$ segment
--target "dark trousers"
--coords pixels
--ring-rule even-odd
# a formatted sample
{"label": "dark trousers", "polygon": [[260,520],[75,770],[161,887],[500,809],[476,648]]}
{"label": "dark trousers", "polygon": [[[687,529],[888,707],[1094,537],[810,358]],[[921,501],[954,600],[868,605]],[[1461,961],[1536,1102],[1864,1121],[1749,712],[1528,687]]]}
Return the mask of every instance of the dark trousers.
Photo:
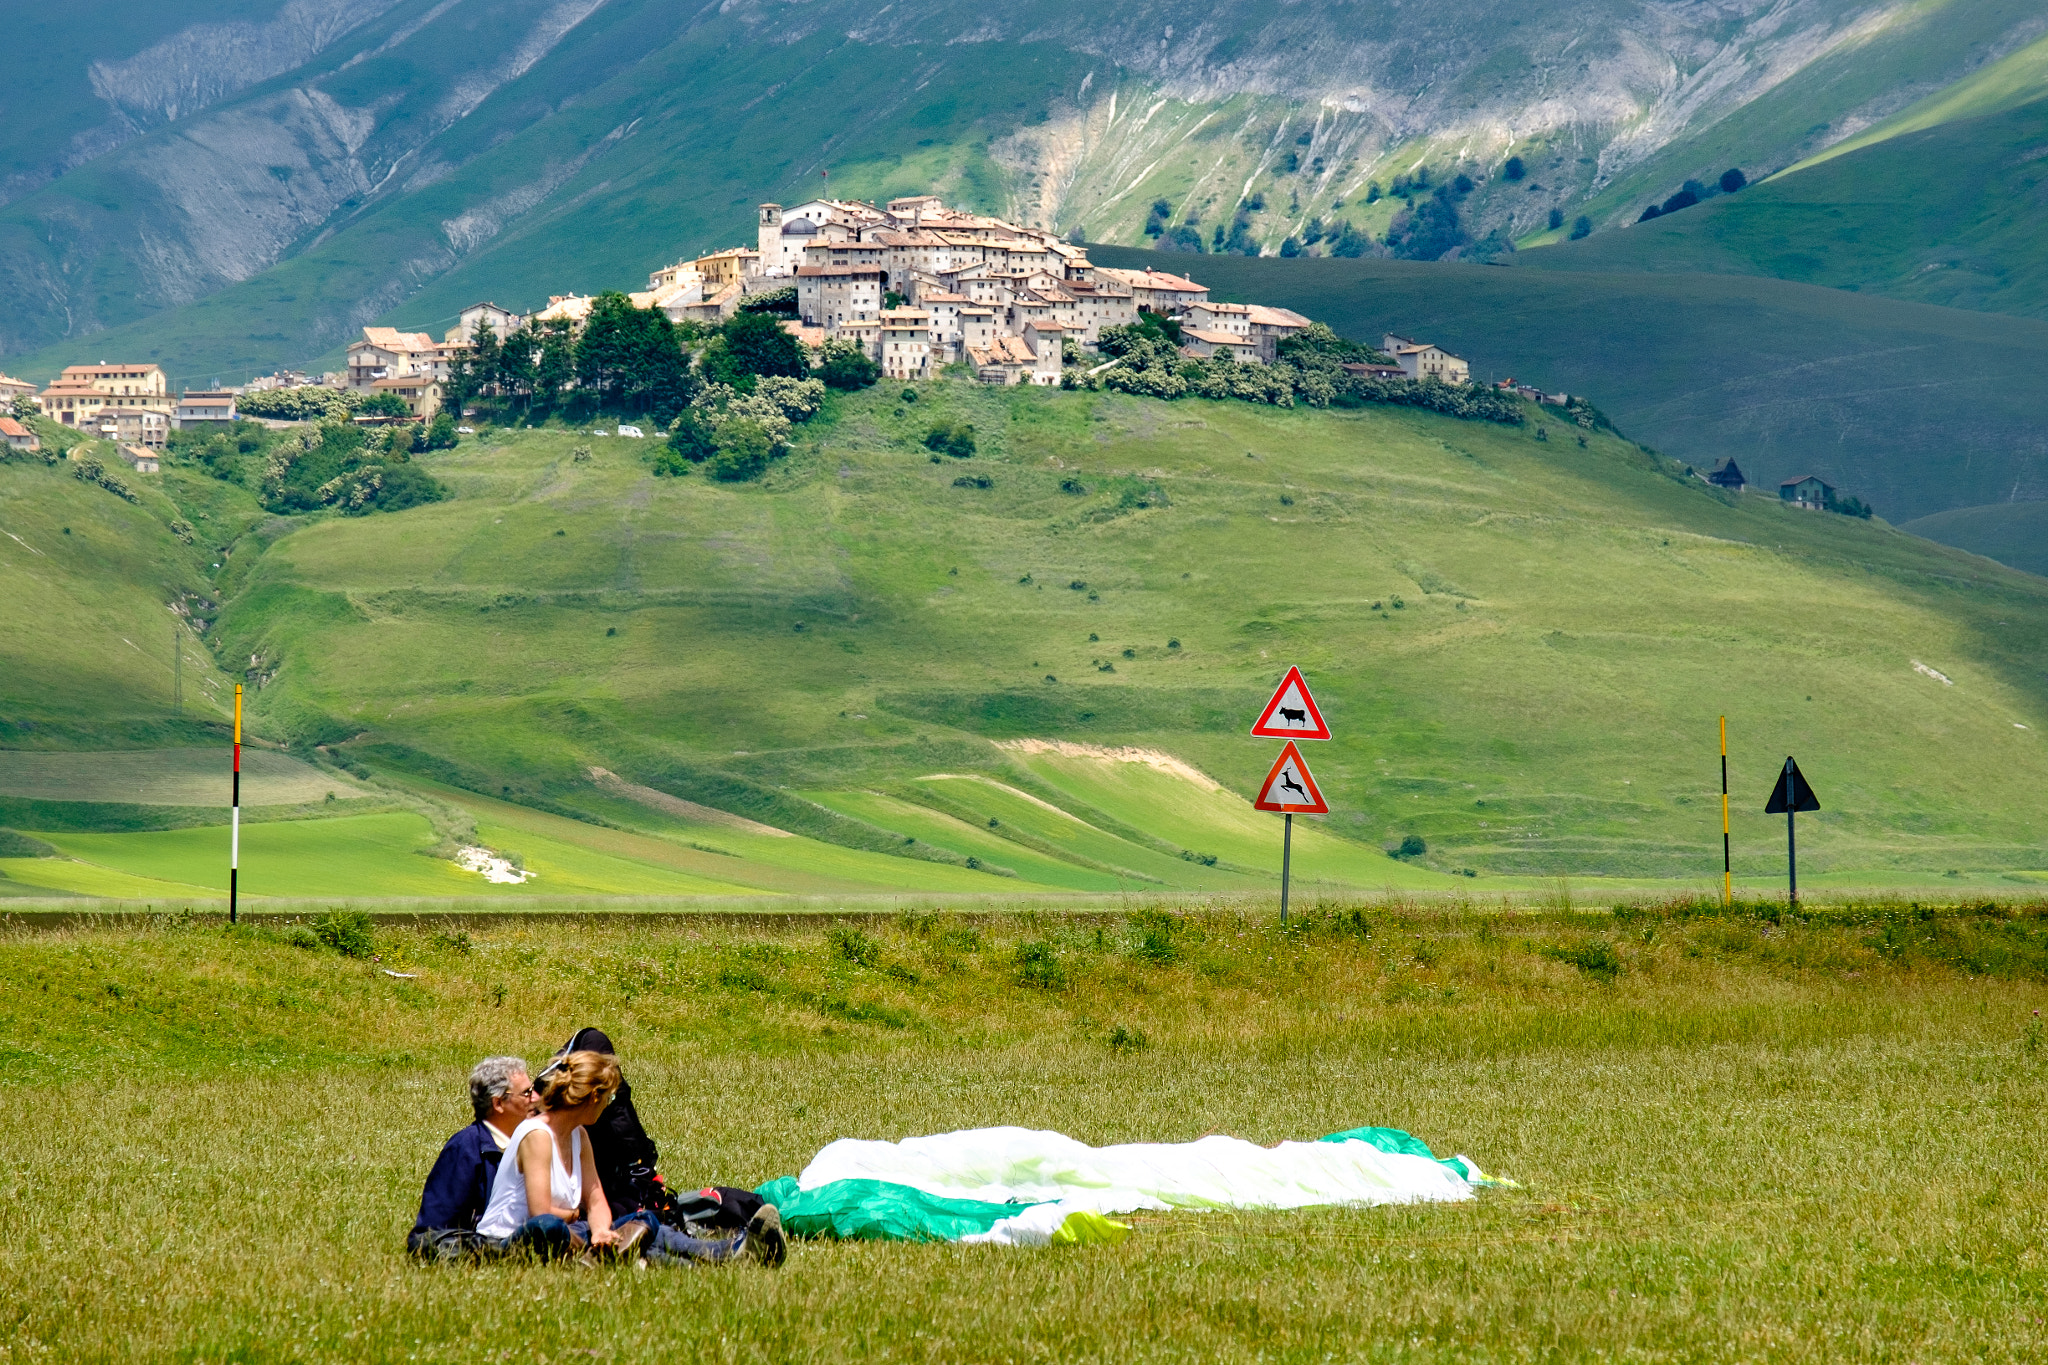
{"label": "dark trousers", "polygon": [[[695,1238],[661,1224],[651,1211],[642,1210],[616,1218],[611,1225],[616,1232],[635,1222],[649,1226],[650,1234],[642,1243],[642,1256],[653,1263],[672,1263],[688,1261],[721,1262],[738,1254],[745,1247],[745,1233],[715,1240]],[[485,1239],[492,1252],[501,1255],[525,1254],[546,1262],[569,1255],[589,1241],[589,1224],[584,1220],[566,1221],[554,1215],[540,1215],[529,1219],[519,1230],[504,1240]]]}

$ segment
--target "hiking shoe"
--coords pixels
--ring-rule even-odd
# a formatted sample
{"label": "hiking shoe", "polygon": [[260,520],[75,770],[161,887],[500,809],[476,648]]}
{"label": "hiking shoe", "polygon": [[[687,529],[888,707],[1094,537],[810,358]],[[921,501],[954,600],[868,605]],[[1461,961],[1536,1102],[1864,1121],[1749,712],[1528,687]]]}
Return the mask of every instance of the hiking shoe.
{"label": "hiking shoe", "polygon": [[616,1263],[639,1259],[643,1249],[642,1244],[651,1236],[651,1230],[645,1222],[635,1221],[618,1230],[617,1242],[600,1249],[603,1260]]}
{"label": "hiking shoe", "polygon": [[770,1268],[780,1267],[786,1258],[787,1244],[781,1225],[779,1210],[774,1204],[768,1204],[763,1206],[749,1223],[746,1230],[745,1252],[759,1263]]}

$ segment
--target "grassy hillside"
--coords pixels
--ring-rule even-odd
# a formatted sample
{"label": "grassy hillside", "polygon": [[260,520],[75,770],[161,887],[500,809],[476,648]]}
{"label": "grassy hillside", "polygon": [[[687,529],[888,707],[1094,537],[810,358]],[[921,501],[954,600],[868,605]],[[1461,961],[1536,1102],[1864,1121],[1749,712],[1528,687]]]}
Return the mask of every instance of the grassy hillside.
{"label": "grassy hillside", "polygon": [[[1399,412],[1326,413],[943,385],[845,398],[759,486],[649,478],[640,443],[551,431],[500,435],[430,459],[456,500],[400,514],[316,521],[281,537],[244,574],[219,627],[221,652],[276,671],[253,705],[258,721],[382,771],[413,772],[521,802],[663,833],[662,816],[594,781],[590,770],[880,857],[913,838],[911,864],[980,862],[1078,889],[1160,875],[1159,853],[1185,870],[1174,884],[1229,889],[1271,862],[1202,805],[1199,779],[1014,747],[1026,739],[1163,750],[1242,795],[1262,776],[1275,746],[1244,737],[1251,713],[1287,662],[1305,667],[1340,737],[1309,757],[1337,809],[1326,836],[1358,846],[1298,859],[1305,874],[1355,882],[1405,870],[1375,850],[1416,832],[1440,871],[1697,875],[1715,864],[1713,717],[1730,714],[1744,867],[1761,875],[1778,866],[1778,824],[1755,813],[1782,753],[1796,750],[1830,806],[1802,841],[1813,870],[2039,866],[2048,587],[1884,527],[1715,494],[1626,444],[1537,414],[1520,430]],[[916,439],[938,419],[972,421],[981,447],[971,463],[933,463]],[[1060,843],[1060,820],[1025,797],[1062,809],[1120,844]],[[705,825],[688,837],[723,848],[729,836]],[[964,467],[993,484],[959,487]]]}
{"label": "grassy hillside", "polygon": [[[19,455],[0,460],[0,601],[0,676],[7,679],[0,703],[0,744],[28,748],[119,740],[121,745],[188,742],[205,734],[203,722],[223,718],[232,687],[189,626],[213,615],[215,604],[208,565],[258,514],[252,499],[213,480],[175,469],[159,476],[134,475],[105,443],[84,442],[81,453],[95,455],[133,495],[132,501],[77,477],[78,464]],[[173,638],[183,639],[185,716],[173,712]],[[37,423],[52,446],[78,444],[75,434]]]}
{"label": "grassy hillside", "polygon": [[[1885,527],[1713,492],[1671,463],[1533,408],[1521,429],[1398,411],[1319,412],[939,384],[839,398],[759,485],[651,477],[643,443],[555,429],[491,434],[425,460],[456,498],[397,514],[267,520],[214,572],[216,657],[252,672],[251,725],[320,762],[370,774],[387,805],[263,837],[244,884],[251,894],[465,895],[489,889],[430,857],[471,841],[511,853],[538,876],[510,896],[1188,891],[1230,896],[1272,888],[1277,823],[1245,805],[1277,746],[1243,734],[1285,664],[1304,667],[1339,737],[1307,755],[1336,812],[1297,829],[1295,868],[1304,888],[1488,886],[1555,874],[1708,879],[1719,865],[1714,717],[1730,716],[1740,871],[1765,883],[1782,872],[1782,826],[1759,812],[1777,762],[1795,751],[1828,807],[1802,831],[1803,866],[1815,885],[1973,872],[1992,879],[2048,866],[2035,795],[2046,779],[2048,585]],[[29,810],[6,817],[78,862],[20,857],[0,866],[17,883],[92,894],[173,897],[224,883],[225,830],[143,819],[102,826],[55,810],[47,760]],[[76,679],[71,696],[119,696],[118,654],[84,643],[8,670],[10,733],[43,734],[45,678]],[[132,748],[164,704],[140,694],[65,733],[71,748]],[[101,492],[41,464],[9,467],[39,518]],[[938,420],[973,422],[980,452],[936,463],[918,440]],[[363,878],[335,880],[349,819],[362,823]],[[165,487],[245,493],[172,465]],[[77,797],[105,799],[103,765],[82,764]],[[1429,851],[1408,863],[1381,851],[1413,833]],[[81,561],[59,583],[74,598],[99,575]]]}
{"label": "grassy hillside", "polygon": [[1980,554],[2034,574],[2048,576],[2048,500],[1954,509],[1909,522],[1903,529]]}
{"label": "grassy hillside", "polygon": [[1104,263],[1188,269],[1224,298],[1282,304],[1375,343],[1385,330],[1430,337],[1471,360],[1476,376],[1515,376],[1549,389],[1588,394],[1629,436],[1703,468],[1729,454],[1760,484],[1815,472],[1899,521],[1959,506],[2048,496],[2048,445],[2034,411],[2035,378],[2048,361],[2048,323],[1890,301],[1773,280],[1723,275],[1604,274],[1387,261],[1200,259],[1099,247],[1090,254]]}
{"label": "grassy hillside", "polygon": [[1911,129],[1680,212],[1581,240],[1521,253],[1517,264],[1553,270],[1719,272],[1761,275],[1936,304],[2040,317],[2048,315],[2048,164],[2041,151],[2048,134],[2048,97],[2013,108]]}

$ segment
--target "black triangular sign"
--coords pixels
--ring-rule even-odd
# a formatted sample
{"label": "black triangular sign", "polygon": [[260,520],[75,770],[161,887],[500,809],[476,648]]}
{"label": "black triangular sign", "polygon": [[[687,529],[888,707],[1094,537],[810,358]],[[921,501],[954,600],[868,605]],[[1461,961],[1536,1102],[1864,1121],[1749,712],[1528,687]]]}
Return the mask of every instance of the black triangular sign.
{"label": "black triangular sign", "polygon": [[1817,797],[1792,758],[1788,756],[1776,786],[1766,808],[1765,814],[1776,814],[1791,811],[1816,811],[1821,808]]}

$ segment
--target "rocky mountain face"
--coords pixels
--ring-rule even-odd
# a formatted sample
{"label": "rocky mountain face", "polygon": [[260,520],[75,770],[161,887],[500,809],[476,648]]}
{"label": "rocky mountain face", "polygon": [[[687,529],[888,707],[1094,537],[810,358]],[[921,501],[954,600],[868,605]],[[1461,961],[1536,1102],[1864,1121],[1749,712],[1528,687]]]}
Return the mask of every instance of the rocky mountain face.
{"label": "rocky mountain face", "polygon": [[946,186],[956,198],[1101,240],[1219,249],[1434,257],[1491,252],[1584,213],[1599,224],[1632,217],[1633,199],[1738,165],[1769,171],[1864,126],[2040,33],[2044,17],[2008,0],[1588,0],[1570,5],[1408,0],[1147,0],[1105,9],[1056,0],[728,1],[691,8],[618,0],[199,0],[167,19],[116,0],[126,24],[94,16],[37,18],[42,51],[65,53],[0,97],[0,353],[46,369],[94,334],[187,371],[306,362],[394,308],[443,315],[464,290],[524,303],[550,291],[629,284],[675,253],[747,236],[754,201]]}

